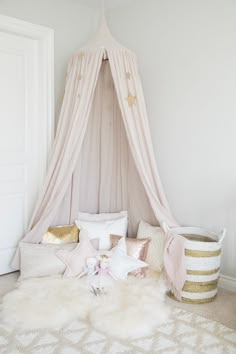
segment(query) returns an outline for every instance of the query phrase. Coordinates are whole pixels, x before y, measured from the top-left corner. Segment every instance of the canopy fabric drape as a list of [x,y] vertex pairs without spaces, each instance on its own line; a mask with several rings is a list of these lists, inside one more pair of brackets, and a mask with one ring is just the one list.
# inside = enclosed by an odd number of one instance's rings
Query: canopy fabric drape
[[53,222],[53,224],[73,222],[77,218],[78,210],[85,211],[92,213],[103,212],[113,212],[121,210],[128,210],[129,214],[129,228],[128,232],[130,236],[136,235],[138,224],[141,218],[152,223],[156,223],[156,219],[136,167],[129,145],[110,69],[110,65],[108,61],[103,61],[100,72],[95,92],[87,128],[78,162],[74,171],[71,183],[65,197]]
[[[22,241],[27,242],[39,243],[50,225],[60,224],[72,222],[76,219],[78,211],[97,212],[111,212],[128,208],[130,224],[129,234],[134,235],[138,223],[141,219],[160,224],[164,221],[170,226],[177,226],[176,222],[170,211],[157,170],[142,87],[134,54],[113,40],[104,21],[97,37],[73,56],[69,63],[63,101],[51,160],[46,179],[34,211],[27,233]],[[19,255],[17,251],[12,263],[13,268],[19,269]],[[103,58],[109,59],[104,63]]]

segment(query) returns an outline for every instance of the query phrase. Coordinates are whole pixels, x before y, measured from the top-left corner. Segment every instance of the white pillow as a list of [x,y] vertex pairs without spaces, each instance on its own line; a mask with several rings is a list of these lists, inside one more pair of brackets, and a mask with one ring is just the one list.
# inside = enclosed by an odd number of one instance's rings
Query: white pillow
[[109,221],[125,217],[128,219],[128,211],[119,211],[121,212],[113,213],[107,213],[93,214],[89,213],[81,212],[78,213],[78,220],[89,221]]
[[30,243],[20,242],[19,246],[20,250],[20,262],[21,274],[19,280],[25,279],[33,277],[41,277],[57,275],[64,273],[66,267],[64,263],[60,260],[56,254],[57,250],[73,250],[79,243],[57,244],[36,244]]
[[148,264],[150,269],[157,271],[158,271],[162,270],[163,266],[163,257],[165,238],[165,234],[162,228],[161,227],[153,226],[148,223],[141,221],[139,225],[138,231],[137,238],[151,238],[150,244],[149,245],[147,254],[146,261]]
[[93,221],[75,220],[76,224],[79,229],[85,229],[88,233],[89,238],[91,239],[98,238],[99,240],[99,249],[102,250],[108,250],[112,247],[111,246],[110,234],[114,234],[126,237],[127,233],[128,225],[128,220],[127,216],[125,216],[114,220],[104,221]]

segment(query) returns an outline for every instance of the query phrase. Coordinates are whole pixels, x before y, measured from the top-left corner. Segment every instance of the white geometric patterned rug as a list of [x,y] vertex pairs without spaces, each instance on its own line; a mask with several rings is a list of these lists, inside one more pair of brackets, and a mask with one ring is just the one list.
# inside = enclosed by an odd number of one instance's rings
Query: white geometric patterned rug
[[180,309],[173,308],[172,313],[167,323],[157,328],[155,335],[131,341],[125,340],[118,340],[107,336],[92,329],[86,322],[80,321],[75,321],[68,326],[61,330],[46,330],[16,331],[0,323],[0,353],[3,354],[145,354],[152,354],[156,353],[161,354],[232,354],[236,354],[236,331],[226,327],[218,323]]

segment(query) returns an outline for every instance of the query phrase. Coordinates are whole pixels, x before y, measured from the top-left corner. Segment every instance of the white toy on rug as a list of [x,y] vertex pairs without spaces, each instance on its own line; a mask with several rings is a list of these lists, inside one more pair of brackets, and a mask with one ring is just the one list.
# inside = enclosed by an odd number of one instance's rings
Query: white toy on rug
[[102,256],[97,256],[97,258],[99,262],[96,267],[96,274],[93,278],[91,282],[91,286],[92,286],[96,289],[98,289],[104,293],[106,289],[112,287],[114,284],[114,280],[116,280],[116,278],[111,271],[110,262],[111,262],[111,258],[106,255],[100,255]]
[[100,275],[112,275],[110,267],[110,258],[108,256],[104,255],[100,256],[97,257],[97,258],[99,261],[99,265],[96,266],[97,274]]
[[83,276],[88,275],[86,276],[90,277],[94,276],[97,272],[97,269],[96,269],[98,261],[96,257],[88,257],[86,261],[86,266],[84,268],[83,272],[79,274],[80,275],[76,278],[81,278]]

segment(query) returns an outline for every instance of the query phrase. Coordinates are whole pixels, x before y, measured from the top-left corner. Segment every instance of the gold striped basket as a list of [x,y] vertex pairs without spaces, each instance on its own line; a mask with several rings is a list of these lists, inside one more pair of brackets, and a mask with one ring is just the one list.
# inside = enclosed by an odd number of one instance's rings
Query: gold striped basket
[[[187,274],[186,281],[182,291],[182,302],[197,304],[210,302],[214,300],[217,294],[217,286],[220,270],[220,262],[222,247],[222,242],[226,233],[226,228],[219,234],[214,233],[202,228],[192,227],[181,227],[177,228],[172,228],[170,231],[186,237],[185,251]],[[170,292],[169,297],[176,298]]]

